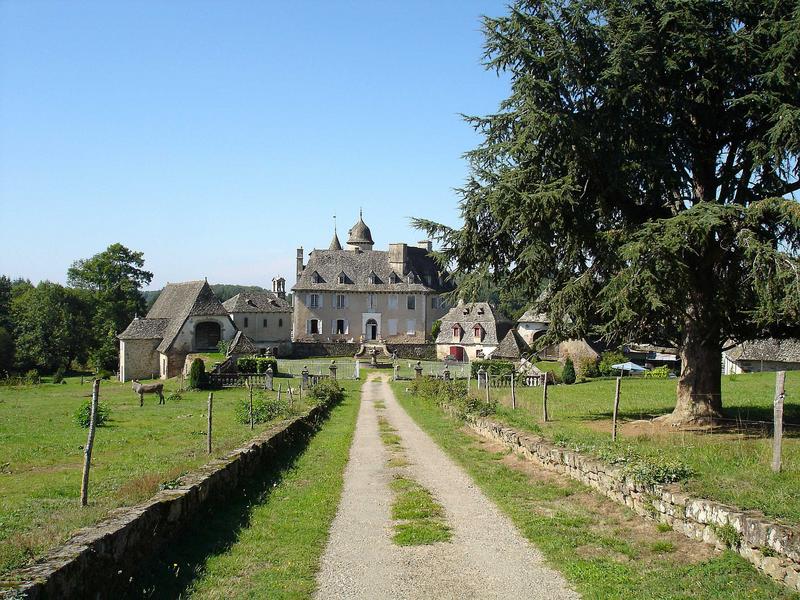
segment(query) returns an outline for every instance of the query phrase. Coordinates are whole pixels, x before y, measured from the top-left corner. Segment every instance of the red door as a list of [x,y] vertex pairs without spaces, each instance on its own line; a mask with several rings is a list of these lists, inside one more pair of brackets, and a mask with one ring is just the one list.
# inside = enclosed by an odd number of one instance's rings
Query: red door
[[464,347],[452,346],[450,348],[450,355],[454,357],[458,362],[463,362],[464,358]]

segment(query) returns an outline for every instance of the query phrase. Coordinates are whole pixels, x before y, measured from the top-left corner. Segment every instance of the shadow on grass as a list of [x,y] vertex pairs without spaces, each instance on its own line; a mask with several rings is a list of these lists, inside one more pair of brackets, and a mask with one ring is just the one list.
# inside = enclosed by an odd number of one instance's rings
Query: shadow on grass
[[120,598],[184,598],[193,582],[203,571],[207,560],[216,555],[224,553],[235,544],[241,530],[249,527],[252,511],[271,494],[307,447],[308,443],[324,421],[324,418],[314,426],[310,426],[289,443],[276,450],[268,466],[258,475],[250,479],[244,488],[211,505],[208,509],[195,517],[193,524],[183,530],[176,539],[167,543],[149,560],[139,566],[135,575],[122,587],[109,594]]

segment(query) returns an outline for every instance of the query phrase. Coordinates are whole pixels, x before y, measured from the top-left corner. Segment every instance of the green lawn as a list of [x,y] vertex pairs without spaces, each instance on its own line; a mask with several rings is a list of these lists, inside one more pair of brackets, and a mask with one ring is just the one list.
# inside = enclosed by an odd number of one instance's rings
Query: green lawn
[[512,520],[523,534],[540,549],[550,565],[562,572],[575,589],[586,599],[632,599],[650,600],[795,599],[799,597],[762,576],[746,561],[729,550],[717,555],[707,546],[687,539],[676,532],[664,531],[575,481],[535,468],[526,461],[499,451],[488,442],[466,433],[459,421],[446,417],[436,406],[405,391],[405,384],[392,384],[399,401],[420,426],[455,460],[469,473],[477,484]]
[[[770,469],[772,453],[771,424],[746,426],[736,420],[771,421],[775,376],[773,372],[723,377],[723,399],[728,427],[697,433],[670,430],[650,424],[632,422],[670,412],[674,406],[676,379],[651,380],[635,377],[622,379],[620,408],[621,429],[618,445],[623,452],[628,447],[641,454],[679,460],[692,468],[697,474],[684,484],[687,492],[748,509],[755,509],[796,523],[800,520],[800,427],[787,427],[783,451],[783,472],[775,475]],[[565,444],[598,449],[609,447],[615,379],[602,379],[581,384],[550,386],[548,392],[549,423],[541,424],[542,404],[542,388],[520,388],[517,395],[518,410],[510,410],[510,391],[491,389],[493,396],[501,402],[496,418],[515,427],[538,433]],[[786,381],[785,423],[800,424],[800,372],[789,372]]]
[[163,553],[141,568],[141,575],[127,588],[125,597],[175,598],[180,597],[215,598],[309,598],[313,592],[320,559],[328,538],[328,532],[338,506],[346,464],[358,414],[360,381],[341,382],[346,391],[345,401],[331,410],[330,416],[310,440],[302,439],[284,447],[260,479],[251,482],[240,496],[227,499],[223,505],[212,507],[208,514]]
[[[80,477],[87,432],[72,421],[75,410],[91,393],[90,379],[81,386],[79,378],[69,378],[64,385],[48,383],[36,386],[0,387],[0,577],[62,542],[77,529],[101,519],[110,509],[139,502],[151,496],[163,484],[205,463],[209,458],[205,451],[207,392],[184,392],[182,400],[161,405],[153,395],[145,396],[145,407],[139,407],[138,396],[131,391],[130,383],[102,381],[100,399],[111,408],[109,423],[97,429],[93,454],[88,507],[79,507]],[[214,391],[214,456],[220,456],[254,436],[252,430],[234,421],[234,405],[246,396],[246,389]],[[179,382],[172,380],[165,382],[165,396],[179,387]],[[256,433],[269,425],[256,426]]]

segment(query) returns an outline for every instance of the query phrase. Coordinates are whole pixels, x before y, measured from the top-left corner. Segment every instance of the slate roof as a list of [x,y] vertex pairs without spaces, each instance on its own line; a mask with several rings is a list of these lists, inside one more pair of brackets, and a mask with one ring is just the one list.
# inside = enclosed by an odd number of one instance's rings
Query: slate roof
[[362,244],[373,244],[374,242],[369,228],[364,222],[361,213],[359,219],[353,227],[348,232],[349,238],[347,243],[355,245]]
[[498,346],[491,354],[491,358],[502,358],[518,360],[526,354],[530,353],[530,349],[525,341],[515,329],[510,329]]
[[[407,273],[401,273],[389,266],[389,251],[313,250],[307,264],[292,290],[313,291],[372,292],[436,292],[449,291],[452,286],[446,282],[437,265],[429,255],[427,249],[413,246],[407,246]],[[367,282],[371,271],[376,274],[378,282],[373,284]],[[346,280],[353,283],[338,283],[340,273],[345,273]],[[318,273],[320,280],[317,284],[312,279],[313,273]],[[398,282],[392,283],[392,273],[397,276]],[[413,274],[412,283],[408,278],[408,274]]]
[[128,326],[118,337],[120,340],[139,339],[161,339],[170,319],[135,318]]
[[550,323],[550,319],[546,313],[542,313],[536,312],[533,308],[529,308],[522,316],[518,321],[519,323],[525,322]]
[[342,250],[342,247],[337,234],[338,233],[334,232],[334,235],[330,245],[328,249],[331,250]]
[[281,313],[292,312],[292,308],[288,301],[271,292],[243,291],[224,302],[223,306],[227,312],[231,314],[238,313]]
[[228,356],[235,354],[257,354],[258,349],[252,340],[241,331],[238,331],[232,341],[226,354]]
[[[436,340],[436,344],[452,344],[471,345],[475,343],[473,331],[477,323],[485,330],[484,338],[480,343],[486,345],[497,345],[504,336],[512,327],[511,322],[501,315],[497,314],[490,304],[485,302],[477,302],[473,303],[462,303],[452,308],[448,312],[441,320],[441,328]],[[453,338],[453,328],[456,323],[460,325],[463,330],[463,334],[460,340]]]
[[187,319],[192,316],[229,316],[227,312],[206,281],[193,281],[189,282],[167,284],[148,313],[145,320],[167,320],[162,335],[162,341],[158,347],[158,352],[166,352],[171,346]]
[[733,361],[738,361],[742,360],[749,361],[768,361],[777,362],[796,363],[800,362],[800,339],[788,339],[780,340],[773,338],[762,339],[744,342],[732,348],[726,352],[727,357]]

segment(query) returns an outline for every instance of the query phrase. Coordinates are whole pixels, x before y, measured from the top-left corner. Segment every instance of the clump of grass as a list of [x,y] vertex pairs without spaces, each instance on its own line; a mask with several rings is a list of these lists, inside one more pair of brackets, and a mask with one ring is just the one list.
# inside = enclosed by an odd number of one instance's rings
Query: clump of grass
[[387,461],[387,465],[391,468],[396,468],[403,467],[407,466],[411,464],[406,457],[402,454],[397,454]]
[[674,543],[666,540],[662,540],[653,543],[650,548],[652,552],[659,554],[670,553],[675,551],[676,547]]
[[379,427],[379,434],[384,444],[390,448],[398,448],[401,446],[402,438],[397,434],[395,430],[384,417],[379,417],[378,421]]
[[741,534],[729,523],[723,526],[711,525],[714,532],[722,543],[727,547],[733,549],[738,548],[741,542]]
[[452,536],[451,528],[446,524],[444,509],[433,497],[431,493],[417,482],[407,477],[398,476],[392,481],[391,486],[396,495],[392,506],[392,518],[396,521],[393,541],[400,546],[416,545],[424,545],[449,541]]
[[386,408],[386,404],[382,400],[378,400],[373,403],[375,408],[377,409],[381,409],[381,410]]
[[672,528],[669,524],[665,523],[658,523],[656,527],[659,532],[664,533],[668,532],[672,530]]

